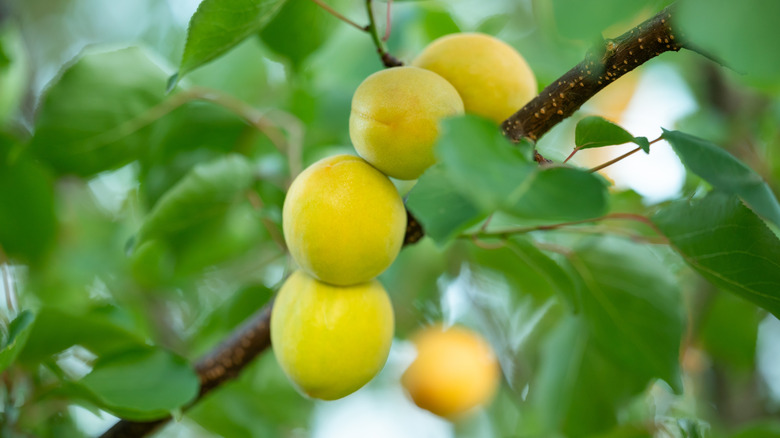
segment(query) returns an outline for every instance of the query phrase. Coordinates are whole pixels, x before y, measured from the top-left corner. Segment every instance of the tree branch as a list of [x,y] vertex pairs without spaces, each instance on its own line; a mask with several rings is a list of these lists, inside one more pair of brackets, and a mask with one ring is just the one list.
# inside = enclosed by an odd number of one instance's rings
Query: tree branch
[[501,124],[502,131],[510,140],[517,141],[525,137],[535,142],[561,121],[569,117],[583,104],[610,83],[647,61],[667,51],[679,51],[683,46],[683,37],[671,27],[672,5],[634,28],[613,40],[605,40],[603,44],[589,51],[584,60],[548,86],[536,97],[508,119]]
[[[679,51],[684,45],[680,34],[673,31],[670,19],[673,12],[670,6],[625,34],[613,40],[606,40],[603,45],[591,51],[582,62],[547,87],[535,98],[502,124],[503,133],[514,142],[527,137],[535,142],[561,121],[570,116],[583,104],[608,84],[647,61],[667,51]],[[195,402],[226,381],[233,378],[253,359],[270,346],[270,316],[272,303],[268,303],[259,310],[211,353],[198,362],[196,369],[201,379],[201,391]],[[143,436],[170,420],[166,418],[152,422],[142,423],[121,420],[100,438],[118,438]],[[387,53],[376,28],[371,6],[371,0],[366,0],[370,21],[369,30],[386,67],[401,65],[398,61]],[[404,245],[416,242],[423,237],[424,231],[418,221],[407,211],[408,222]],[[550,161],[538,155],[535,159],[541,163]]]

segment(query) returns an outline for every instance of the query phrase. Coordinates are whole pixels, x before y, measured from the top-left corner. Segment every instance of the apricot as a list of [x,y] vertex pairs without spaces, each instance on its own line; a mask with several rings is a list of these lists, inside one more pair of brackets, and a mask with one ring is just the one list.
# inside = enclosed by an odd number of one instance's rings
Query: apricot
[[327,283],[344,286],[367,282],[383,272],[397,257],[403,242],[406,224],[406,212],[401,198],[395,187],[387,177],[359,157],[347,155],[338,155],[317,161],[301,173],[290,186],[283,207],[283,231],[290,253],[299,266],[310,275]]
[[507,44],[491,36],[478,33],[462,33],[444,36],[430,43],[414,61],[413,65],[435,72],[451,83],[459,93],[464,103],[466,112],[489,118],[500,124],[537,95],[537,83],[533,73],[526,61],[516,50]]
[[365,385],[381,370],[387,359],[392,341],[394,326],[392,305],[382,285],[377,280],[348,287],[332,286],[318,281],[299,270],[289,277],[280,290],[274,304],[271,317],[271,337],[274,354],[283,371],[301,392],[311,397],[326,400],[334,400],[350,394]]
[[433,149],[439,133],[438,125],[441,119],[464,113],[463,101],[453,86],[437,74],[415,67],[397,67],[380,71],[369,76],[360,85],[353,96],[349,126],[350,137],[357,152],[370,163],[385,174],[398,179],[407,180],[416,179],[436,161]]
[[412,339],[417,349],[417,357],[402,376],[402,384],[416,405],[444,418],[455,419],[488,402],[492,399],[499,381],[500,371],[497,360],[490,345],[478,334],[468,329],[456,326],[448,328],[436,325],[421,330]]

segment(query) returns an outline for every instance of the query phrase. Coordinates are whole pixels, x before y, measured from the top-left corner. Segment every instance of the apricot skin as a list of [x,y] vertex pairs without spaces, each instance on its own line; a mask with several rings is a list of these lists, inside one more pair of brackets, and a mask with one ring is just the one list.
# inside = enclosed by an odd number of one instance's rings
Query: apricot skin
[[281,288],[275,301],[271,317],[271,337],[274,353],[283,371],[301,392],[311,397],[326,400],[334,400],[350,394],[365,385],[381,370],[387,359],[392,341],[394,326],[392,305],[382,285],[377,280],[349,287],[336,287],[317,281],[299,270],[292,274]]
[[448,35],[431,42],[414,61],[413,65],[435,72],[451,83],[458,92],[463,100],[466,112],[489,118],[500,124],[521,108],[537,94],[537,83],[533,73],[524,58],[511,46],[491,36],[478,33],[461,33]]
[[350,137],[357,152],[370,163],[388,176],[404,180],[416,179],[435,162],[434,146],[439,133],[438,123],[445,117],[458,115],[464,113],[463,102],[453,86],[434,72],[413,67],[398,67],[380,71],[371,75],[363,81],[354,94],[349,124]]
[[300,267],[310,275],[326,283],[343,286],[367,282],[383,272],[396,258],[402,245],[406,226],[406,213],[402,200],[395,187],[387,177],[359,157],[347,155],[337,155],[316,162],[299,175],[290,186],[283,207],[283,229],[286,242],[291,255]]
[[436,325],[421,330],[413,339],[417,349],[417,357],[402,376],[402,383],[413,400],[418,406],[444,418],[455,419],[464,415],[473,409],[490,401],[495,393],[500,375],[500,369],[491,347],[481,336],[463,327],[451,327],[446,329]]

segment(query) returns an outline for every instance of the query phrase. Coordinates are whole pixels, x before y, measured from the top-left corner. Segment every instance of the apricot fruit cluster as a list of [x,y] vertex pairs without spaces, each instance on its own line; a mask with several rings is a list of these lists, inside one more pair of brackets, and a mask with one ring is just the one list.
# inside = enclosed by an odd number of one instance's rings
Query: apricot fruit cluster
[[[288,251],[300,269],[291,275],[280,289],[271,315],[271,340],[280,367],[300,391],[309,396],[327,400],[339,399],[361,388],[379,372],[387,359],[394,331],[393,310],[385,289],[374,279],[394,262],[403,243],[407,217],[400,195],[388,177],[409,180],[416,179],[435,162],[434,148],[443,118],[470,112],[501,122],[537,94],[535,78],[522,57],[507,44],[483,34],[462,34],[444,37],[432,43],[411,66],[393,68],[372,74],[359,85],[353,97],[349,122],[349,135],[359,156],[339,155],[319,160],[296,177],[289,189],[283,207],[283,229]],[[497,368],[485,343],[460,329],[431,329],[419,342],[420,357],[404,376],[404,383],[417,404],[444,417],[458,415],[487,400],[495,387]]]

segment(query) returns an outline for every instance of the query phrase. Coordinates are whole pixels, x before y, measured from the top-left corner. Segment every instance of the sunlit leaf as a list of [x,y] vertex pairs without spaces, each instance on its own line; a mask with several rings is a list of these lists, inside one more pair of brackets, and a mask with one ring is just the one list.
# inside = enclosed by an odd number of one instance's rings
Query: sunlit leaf
[[780,227],[780,204],[767,183],[753,170],[723,149],[707,141],[681,132],[664,130],[663,138],[667,140],[681,159],[684,165],[694,173],[721,191],[739,196],[757,213]]
[[616,124],[598,116],[590,116],[584,118],[577,123],[575,130],[575,146],[579,149],[597,148],[605,146],[616,145],[632,142],[643,148],[644,152],[649,153],[649,143],[646,137],[634,137],[627,131]]
[[780,241],[764,222],[735,197],[714,191],[704,198],[691,201],[680,200],[662,209],[652,218],[654,222],[669,239],[674,249],[682,255],[686,262],[711,282],[721,288],[735,293],[780,317]]
[[269,22],[287,0],[203,0],[190,20],[185,48],[178,73],[170,78],[168,88],[172,89],[181,77],[198,67],[218,57],[261,29]]

